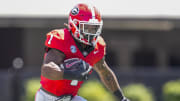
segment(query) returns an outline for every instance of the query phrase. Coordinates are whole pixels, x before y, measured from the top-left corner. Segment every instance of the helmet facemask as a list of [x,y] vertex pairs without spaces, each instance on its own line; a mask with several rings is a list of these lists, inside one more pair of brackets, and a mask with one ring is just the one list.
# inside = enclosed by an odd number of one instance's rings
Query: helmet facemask
[[99,35],[101,34],[103,22],[102,21],[100,22],[95,19],[91,19],[88,21],[79,21],[76,19],[73,20],[73,22],[71,18],[70,21],[72,25],[73,27],[74,25],[75,30],[73,34],[74,37],[81,42],[87,45],[90,45],[95,46],[98,40],[97,40]]

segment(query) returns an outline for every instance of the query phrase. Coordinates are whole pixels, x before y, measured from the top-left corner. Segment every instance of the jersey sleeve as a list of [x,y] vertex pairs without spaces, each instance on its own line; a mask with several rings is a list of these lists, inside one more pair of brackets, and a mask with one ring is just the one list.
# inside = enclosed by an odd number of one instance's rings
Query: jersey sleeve
[[106,44],[104,40],[100,35],[98,38],[98,40],[95,50],[96,52],[98,49],[98,53],[96,54],[96,58],[94,58],[94,64],[91,64],[92,66],[104,58],[106,54]]
[[99,44],[100,48],[100,49],[103,53],[103,56],[107,55],[106,54],[106,44],[103,38],[101,36],[99,37],[98,38],[98,43],[96,44]]
[[54,30],[48,33],[47,33],[46,37],[45,46],[49,48],[53,48],[61,51],[64,52],[65,50],[64,43],[65,45],[64,38],[64,30],[62,29],[58,30]]

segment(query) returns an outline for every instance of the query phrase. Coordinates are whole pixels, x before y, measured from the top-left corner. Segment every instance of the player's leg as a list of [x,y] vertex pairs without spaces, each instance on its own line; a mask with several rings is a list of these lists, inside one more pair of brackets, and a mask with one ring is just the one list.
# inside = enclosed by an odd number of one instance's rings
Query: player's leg
[[57,97],[50,95],[44,91],[40,89],[41,90],[38,90],[36,94],[35,101],[56,101],[57,99]]
[[[57,98],[49,95],[45,92],[40,89],[41,90],[38,90],[35,97],[35,101],[53,101],[57,100]],[[79,96],[74,96],[72,100],[70,101],[87,101],[87,100]]]
[[44,95],[40,92],[40,88],[36,93],[35,97],[35,101],[44,101]]
[[80,96],[74,96],[72,100],[73,101],[87,101],[87,100]]

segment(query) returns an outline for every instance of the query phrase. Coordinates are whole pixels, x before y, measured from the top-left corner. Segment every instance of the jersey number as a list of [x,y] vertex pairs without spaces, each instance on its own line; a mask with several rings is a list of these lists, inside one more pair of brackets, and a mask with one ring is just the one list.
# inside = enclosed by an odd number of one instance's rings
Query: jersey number
[[71,86],[77,86],[78,84],[78,80],[72,80],[71,82]]
[[48,44],[51,44],[52,38],[53,40],[53,36],[52,33],[48,42]]

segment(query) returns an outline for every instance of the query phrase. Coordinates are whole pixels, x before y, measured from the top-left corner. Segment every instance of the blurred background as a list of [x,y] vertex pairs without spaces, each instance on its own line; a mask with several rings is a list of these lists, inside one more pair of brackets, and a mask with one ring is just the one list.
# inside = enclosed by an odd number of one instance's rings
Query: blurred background
[[[120,84],[123,87],[130,84],[139,83],[150,89],[153,94],[155,99],[154,101],[165,101],[163,97],[163,86],[168,82],[174,80],[178,80],[180,77],[180,39],[179,41],[180,33],[180,8],[178,0],[126,0],[127,1],[119,0],[48,0],[0,0],[0,34],[1,38],[0,41],[1,45],[0,52],[0,93],[0,101],[26,101],[21,98],[26,95],[26,81],[32,78],[40,78],[40,70],[44,53],[44,42],[46,38],[46,33],[54,29],[64,28],[64,23],[68,23],[68,15],[70,10],[78,3],[90,3],[94,5],[98,8],[102,15],[104,23],[102,35],[107,45],[107,51],[106,60],[109,66],[110,66],[117,76]],[[98,78],[96,73],[92,73],[92,79]],[[135,89],[133,93],[136,93]],[[176,100],[168,100],[172,101]]]

